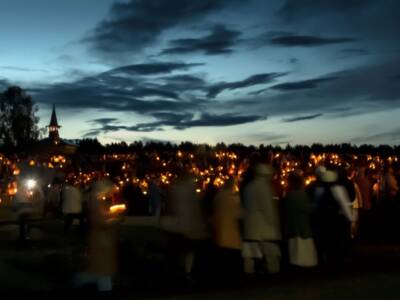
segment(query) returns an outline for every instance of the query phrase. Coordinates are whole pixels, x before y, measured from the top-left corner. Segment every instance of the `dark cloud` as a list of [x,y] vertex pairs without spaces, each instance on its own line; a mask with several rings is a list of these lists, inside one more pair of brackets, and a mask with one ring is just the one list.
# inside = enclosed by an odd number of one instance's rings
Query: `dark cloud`
[[161,89],[155,88],[142,88],[138,87],[131,92],[131,96],[136,97],[142,98],[144,97],[157,96],[161,97],[165,99],[173,99],[178,100],[179,98],[179,94],[175,92],[168,90]]
[[257,96],[264,93],[265,92],[269,90],[269,88],[264,88],[262,89],[261,89],[254,91],[248,93],[248,95],[253,96]]
[[151,75],[164,74],[171,73],[175,71],[186,71],[194,67],[201,66],[205,64],[199,63],[188,63],[166,62],[154,62],[152,63],[145,63],[125,66],[113,69],[102,74],[105,75],[116,75],[120,74],[127,75]]
[[200,21],[207,15],[235,2],[226,0],[204,0],[200,1],[184,0],[165,1],[163,0],[131,0],[126,2],[118,2],[113,4],[108,18],[97,25],[88,35],[83,41],[89,44],[92,49],[101,54],[116,59],[115,55],[117,52],[119,57],[125,54],[134,54],[157,41],[160,35],[165,31],[178,25],[192,24],[193,22]]
[[214,55],[225,54],[233,52],[233,48],[239,41],[240,31],[228,29],[223,25],[217,25],[212,28],[210,33],[208,35],[198,38],[194,38],[176,39],[169,42],[170,47],[162,51],[160,55],[167,54],[183,54],[200,52],[209,55]]
[[192,109],[196,111],[204,104],[205,100],[194,95],[193,90],[203,90],[205,83],[203,79],[189,74],[183,74],[158,77],[153,75],[165,75],[177,70],[187,70],[200,64],[180,63],[162,63],[151,63],[131,65],[117,68],[96,75],[88,76],[69,82],[64,82],[34,87],[30,90],[38,101],[45,104],[52,103],[57,99],[58,106],[70,109],[97,109],[107,111],[125,112],[129,111],[144,114],[151,112],[176,110],[181,111]]
[[95,129],[97,130],[90,130],[84,133],[83,132],[82,138],[91,138],[96,137],[103,133],[104,132],[100,129]]
[[354,38],[344,37],[324,37],[308,35],[288,34],[290,35],[282,35],[273,37],[269,39],[269,43],[280,46],[289,47],[312,47],[329,45],[334,44],[338,44],[354,42],[358,40]]
[[183,97],[187,94],[188,95],[194,95],[197,91],[203,94],[205,89],[208,84],[203,78],[198,76],[192,75],[176,75],[172,76],[159,77],[154,80],[160,81],[160,88],[170,91],[174,91],[180,94],[181,97]]
[[[287,86],[285,82],[283,93],[259,94],[223,102],[224,107],[230,107],[231,110],[241,111],[245,110],[249,113],[265,112],[269,116],[308,115],[323,113],[326,118],[335,118],[395,109],[400,107],[400,86],[397,81],[389,77],[397,73],[400,61],[397,59],[384,62],[361,66],[346,70],[327,74],[321,78],[337,78],[328,83],[321,83],[312,88],[304,88],[302,82]],[[308,87],[309,82],[306,82]]]
[[190,113],[182,114],[184,113],[159,113],[151,115],[159,120],[158,121],[149,123],[142,123],[125,129],[135,131],[149,131],[162,130],[162,127],[169,126],[181,130],[193,127],[210,127],[208,126],[222,127],[242,124],[254,122],[260,120],[265,120],[267,117],[256,115],[243,115],[234,113],[216,114],[202,113],[199,118]]
[[114,125],[114,118],[110,123],[108,119],[103,119],[97,123],[100,127],[91,130],[84,135],[87,136],[94,136],[99,134],[123,130],[135,132],[146,132],[159,131],[163,130],[165,126],[171,127],[175,129],[182,130],[194,127],[222,127],[249,123],[266,119],[266,117],[257,115],[244,115],[232,113],[222,114],[217,115],[217,114],[202,113],[198,118],[192,113],[181,113],[163,112],[161,113],[154,113],[150,115],[158,120],[157,121],[137,124],[132,126],[122,125]]
[[189,121],[183,122],[174,128],[181,129],[192,127],[215,126],[228,126],[249,123],[261,120],[265,120],[266,118],[265,116],[253,115],[243,115],[232,113],[223,114],[219,115],[203,113],[199,119],[194,119]]
[[291,90],[312,89],[314,89],[318,87],[320,83],[322,83],[337,80],[337,77],[325,77],[327,78],[322,78],[312,79],[294,82],[288,82],[275,85],[269,88],[284,91]]
[[344,13],[348,12],[353,13],[359,12],[366,8],[372,1],[370,0],[320,0],[316,1],[310,0],[286,0],[278,11],[278,15],[283,18],[289,21],[293,21],[300,17],[304,17],[305,15],[309,15],[309,17],[313,17],[319,13],[328,11],[333,12]]
[[94,119],[87,122],[94,125],[107,125],[113,123],[117,123],[120,121],[116,118],[97,118],[99,119]]
[[397,36],[400,25],[400,1],[387,1],[383,2],[374,0],[321,0],[317,1],[309,0],[286,0],[281,7],[276,15],[281,22],[282,28],[294,28],[298,31],[317,33],[323,33],[328,36],[351,37],[361,37],[364,46],[381,51],[386,48],[392,50],[399,47],[399,40],[392,37]]
[[367,49],[354,48],[350,48],[348,49],[342,49],[340,52],[347,55],[356,56],[362,56],[370,54],[370,51],[366,50]]
[[173,75],[175,76],[171,76],[160,78],[161,79],[171,84],[180,84],[199,85],[203,85],[206,83],[204,79],[193,75]]
[[47,70],[41,69],[31,68],[27,68],[11,66],[0,66],[0,69],[9,70],[25,72],[47,72]]
[[[136,112],[141,114],[145,114],[151,112],[169,110],[176,110],[197,109],[202,105],[202,101],[198,99],[194,99],[186,101],[183,100],[175,101],[178,97],[176,93],[166,91],[137,87],[133,84],[141,84],[133,81],[131,85],[122,78],[120,85],[117,85],[118,79],[114,79],[110,81],[104,80],[103,81],[96,77],[92,78],[87,78],[71,83],[59,83],[35,89],[34,94],[36,101],[47,104],[52,103],[57,99],[56,106],[74,110],[87,109],[98,109],[106,111],[127,112]],[[152,95],[153,99],[144,99]],[[171,101],[166,98],[177,98]],[[161,98],[153,98],[159,96],[165,96]],[[146,85],[144,81],[143,85]]]
[[163,130],[163,126],[169,126],[175,128],[180,125],[189,121],[194,117],[193,113],[185,113],[163,112],[156,112],[151,114],[153,118],[158,120],[154,122],[140,123],[134,126],[128,127],[127,130],[134,131],[149,132],[154,131],[158,131]]
[[308,115],[295,117],[289,118],[284,119],[283,121],[287,123],[297,122],[300,121],[309,120],[321,117],[324,114],[320,113],[317,113],[319,114]]
[[256,85],[269,83],[273,82],[277,78],[285,75],[288,73],[281,73],[275,72],[273,73],[266,73],[253,75],[245,79],[240,81],[230,82],[224,82],[218,83],[213,85],[208,88],[208,97],[214,98],[220,93],[225,90],[232,90],[244,88]]

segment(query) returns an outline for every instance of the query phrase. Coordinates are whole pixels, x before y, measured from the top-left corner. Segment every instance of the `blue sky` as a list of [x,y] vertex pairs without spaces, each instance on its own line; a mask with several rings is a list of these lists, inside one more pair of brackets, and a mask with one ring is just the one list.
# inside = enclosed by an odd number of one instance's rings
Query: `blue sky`
[[98,137],[102,142],[145,140],[159,140],[205,142],[241,142],[247,144],[298,144],[351,142],[356,144],[371,143],[400,144],[400,124],[398,117],[400,110],[400,39],[400,6],[398,1],[324,0],[244,0],[130,0],[122,1],[100,0],[35,0],[0,0],[0,89],[17,84],[28,90],[39,107],[40,126],[45,126],[49,119],[51,105],[56,103],[63,138]]

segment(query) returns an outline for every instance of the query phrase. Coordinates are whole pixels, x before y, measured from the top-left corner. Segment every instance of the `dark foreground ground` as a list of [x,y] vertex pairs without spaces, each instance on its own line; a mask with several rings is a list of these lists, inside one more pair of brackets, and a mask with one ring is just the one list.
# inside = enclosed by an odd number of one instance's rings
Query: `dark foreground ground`
[[[400,299],[400,245],[384,243],[359,243],[354,246],[354,252],[350,261],[344,268],[334,272],[315,270],[304,273],[286,273],[275,276],[261,275],[254,278],[235,276],[232,280],[213,271],[218,263],[203,257],[205,262],[199,264],[203,267],[196,281],[189,283],[182,277],[175,253],[175,249],[167,249],[168,238],[164,233],[150,227],[124,226],[120,233],[120,257],[121,271],[115,282],[115,292],[111,297],[125,299],[296,299]],[[73,298],[86,295],[91,289],[74,291],[70,289],[70,281],[74,273],[81,268],[84,257],[83,238],[76,234],[66,237],[62,236],[62,222],[41,223],[41,229],[32,230],[32,240],[24,245],[16,241],[17,229],[15,225],[0,226],[0,291],[14,294],[36,292],[45,292],[53,297]]]

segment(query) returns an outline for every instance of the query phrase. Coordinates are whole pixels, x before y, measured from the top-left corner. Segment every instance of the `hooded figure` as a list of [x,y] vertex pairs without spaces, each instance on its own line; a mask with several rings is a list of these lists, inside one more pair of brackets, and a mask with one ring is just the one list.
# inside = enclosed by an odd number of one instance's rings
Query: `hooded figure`
[[254,178],[245,188],[243,192],[244,202],[244,238],[245,242],[243,243],[242,254],[245,260],[244,263],[245,273],[254,273],[254,258],[264,258],[266,262],[268,272],[273,273],[279,272],[280,268],[280,260],[281,254],[280,249],[276,242],[281,240],[280,220],[277,201],[273,196],[272,179],[273,171],[272,167],[264,164],[259,164],[255,167]]

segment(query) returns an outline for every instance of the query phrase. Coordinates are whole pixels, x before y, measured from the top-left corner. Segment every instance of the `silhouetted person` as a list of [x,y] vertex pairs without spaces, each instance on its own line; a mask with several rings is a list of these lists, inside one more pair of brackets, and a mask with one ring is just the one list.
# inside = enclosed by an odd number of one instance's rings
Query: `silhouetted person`
[[187,278],[190,280],[196,255],[202,247],[209,235],[206,229],[206,224],[200,198],[196,191],[196,187],[194,177],[184,169],[176,181],[171,186],[169,196],[168,214],[160,220],[162,228],[178,235],[176,241],[179,245],[180,251],[183,252],[184,260],[184,270]]
[[385,165],[384,172],[382,177],[381,188],[381,205],[382,211],[381,220],[383,227],[381,231],[384,235],[386,240],[394,241],[395,236],[398,236],[396,225],[396,219],[398,218],[397,211],[396,198],[399,191],[398,183],[394,175],[394,171],[392,165]]
[[241,259],[240,252],[242,244],[239,225],[239,221],[242,217],[242,210],[239,193],[236,189],[234,178],[230,178],[224,185],[216,195],[214,203],[214,214],[213,218],[214,230],[214,238],[216,245],[218,248],[218,258],[217,263],[222,271],[222,275],[226,277],[231,277],[239,274],[241,267],[240,263]]
[[300,267],[313,267],[317,265],[317,254],[313,236],[313,233],[311,221],[311,215],[313,211],[311,200],[304,188],[304,177],[299,173],[291,173],[288,178],[289,190],[283,202],[283,230],[287,246],[287,250],[289,262],[292,265]]
[[51,184],[47,189],[46,198],[46,202],[44,212],[44,216],[46,219],[49,215],[52,217],[60,217],[62,213],[61,206],[61,197],[62,181],[58,178],[56,177]]
[[352,218],[351,202],[347,192],[346,188],[338,183],[338,176],[336,172],[328,170],[323,172],[321,177],[322,185],[316,189],[315,194],[316,199],[314,200],[316,212],[315,217],[314,231],[316,234],[316,241],[319,253],[319,258],[320,262],[331,267],[339,267],[344,261],[345,257],[348,252],[351,235],[350,233]]

